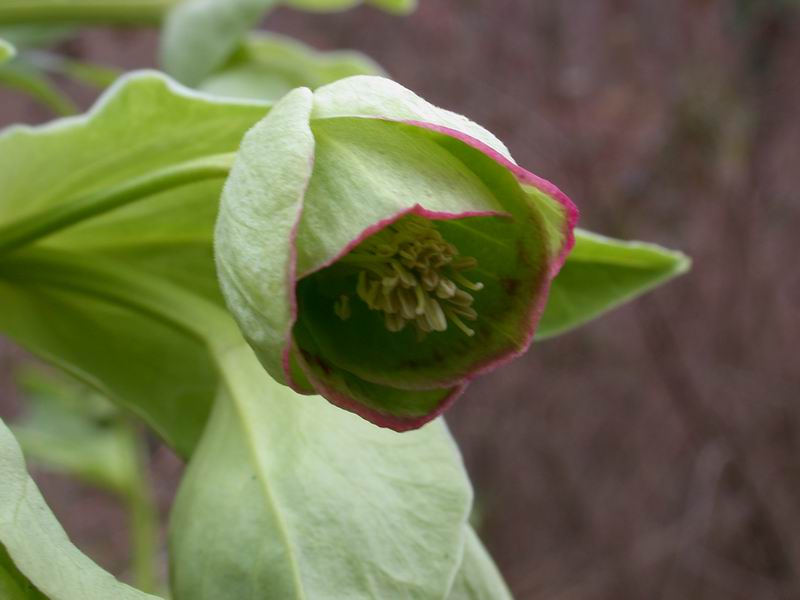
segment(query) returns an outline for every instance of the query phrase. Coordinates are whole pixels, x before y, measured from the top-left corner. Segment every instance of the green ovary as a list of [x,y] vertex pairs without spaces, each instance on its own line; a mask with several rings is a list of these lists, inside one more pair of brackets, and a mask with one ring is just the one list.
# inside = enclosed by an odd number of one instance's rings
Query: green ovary
[[[358,272],[355,295],[371,309],[382,312],[386,328],[392,332],[400,332],[410,323],[416,328],[418,339],[422,340],[428,333],[445,331],[451,322],[469,337],[475,333],[464,321],[474,321],[479,317],[473,306],[474,297],[465,290],[476,292],[483,288],[483,284],[470,281],[462,272],[477,267],[477,259],[460,255],[457,248],[444,239],[433,221],[417,216],[405,216],[367,239],[342,258],[339,263],[355,268]],[[334,305],[334,311],[343,321],[351,317],[350,296],[344,293]]]

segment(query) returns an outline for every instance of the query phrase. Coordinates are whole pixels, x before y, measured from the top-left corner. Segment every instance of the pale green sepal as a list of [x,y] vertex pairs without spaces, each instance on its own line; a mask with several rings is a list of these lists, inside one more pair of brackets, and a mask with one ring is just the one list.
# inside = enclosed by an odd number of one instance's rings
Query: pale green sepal
[[352,414],[337,409],[319,397],[301,397],[268,378],[249,349],[243,345],[222,355],[221,365],[229,390],[221,395],[177,497],[170,531],[173,589],[176,597],[194,600],[235,600],[345,598],[349,600],[408,598],[423,600],[446,597],[461,562],[471,490],[456,447],[441,420],[416,431],[400,434],[377,428]]
[[542,339],[560,334],[591,320],[604,312],[622,304],[689,270],[692,261],[685,255],[650,243],[622,241],[575,229],[576,244],[561,271],[552,284],[547,306],[537,331],[537,339]]
[[[74,546],[48,507],[35,484],[28,474],[20,447],[5,424],[0,420],[0,538],[0,542],[21,574],[50,600],[158,600],[155,596],[149,595],[121,583],[94,563]],[[41,596],[27,595],[21,598],[36,598]]]
[[248,39],[223,67],[203,81],[199,88],[206,92],[234,97],[277,100],[296,87],[308,87],[314,89],[340,79],[357,75],[380,75],[384,73],[380,66],[364,54],[354,51],[319,51],[290,37],[274,34],[259,33],[250,35]]
[[298,88],[276,104],[267,117],[250,130],[245,136],[223,193],[215,236],[216,260],[222,289],[228,305],[245,337],[251,343],[268,372],[279,381],[285,382],[291,328],[295,315],[294,281],[295,277],[296,229],[303,207],[304,196],[313,167],[315,142],[309,122],[313,94],[306,88]]
[[0,39],[0,64],[12,59],[16,55],[16,51],[13,45],[9,42],[1,38]]
[[512,600],[512,596],[495,564],[472,527],[468,527],[463,560],[447,600]]
[[298,277],[315,271],[335,257],[356,240],[368,229],[410,210],[417,204],[428,211],[454,215],[470,213],[506,213],[504,206],[472,171],[450,153],[438,145],[427,135],[417,135],[417,128],[380,120],[351,118],[316,121],[312,124],[316,145],[314,171],[308,189],[298,235]]
[[[487,194],[505,217],[471,217],[437,222],[440,233],[464,255],[477,258],[479,268],[469,275],[485,286],[474,296],[478,320],[470,322],[476,333],[470,338],[454,326],[420,341],[411,327],[395,333],[386,330],[381,317],[359,300],[351,303],[352,319],[331,318],[334,302],[342,295],[352,294],[358,285],[354,276],[342,270],[342,261],[299,281],[298,290],[302,311],[294,334],[300,348],[371,383],[411,390],[453,387],[472,377],[479,370],[524,349],[530,341],[533,318],[542,305],[537,302],[546,287],[553,258],[548,255],[554,242],[561,241],[565,227],[563,211],[548,210],[552,203],[542,193],[524,192],[511,171],[484,153],[452,137],[403,124],[373,119],[335,119],[313,122],[314,131],[337,131],[349,124],[355,133],[336,137],[345,168],[331,166],[331,175],[358,171],[351,165],[361,165],[365,181],[382,180],[385,186],[360,200],[368,207],[318,219],[318,223],[337,222],[337,228],[318,228],[329,242],[355,228],[361,217],[381,208],[396,194],[396,202],[406,201],[406,196],[425,199],[420,203],[435,210],[443,200],[461,203],[455,212],[476,210],[475,200]],[[400,416],[408,406],[417,409],[423,404],[401,400],[395,407]],[[323,213],[339,205],[321,203],[312,205]],[[418,166],[420,179],[403,167],[407,163]],[[409,153],[388,151],[397,146],[415,150]],[[317,376],[333,383],[334,370],[327,376]],[[385,402],[379,402],[385,413],[393,412]],[[302,324],[309,335],[300,338]],[[363,387],[347,385],[353,392]],[[429,396],[433,406],[441,405]]]
[[186,84],[194,86],[198,84],[227,60],[250,28],[255,25],[266,11],[278,4],[280,0],[187,0],[177,5],[167,16],[162,34],[161,62],[166,72]]
[[315,91],[313,119],[323,119],[341,117],[355,117],[378,118],[400,121],[421,121],[452,129],[466,134],[482,142],[513,162],[509,152],[503,143],[487,130],[459,114],[436,107],[394,81],[385,78],[372,76],[355,76],[332,83]]

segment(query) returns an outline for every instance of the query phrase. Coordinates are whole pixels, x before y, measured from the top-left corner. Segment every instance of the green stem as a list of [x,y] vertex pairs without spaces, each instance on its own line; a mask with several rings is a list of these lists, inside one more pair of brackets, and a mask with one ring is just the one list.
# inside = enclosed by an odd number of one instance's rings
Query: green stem
[[102,90],[111,85],[123,72],[118,69],[71,59],[51,52],[34,50],[23,52],[23,59],[28,63],[43,71],[64,76],[71,79]]
[[160,169],[111,188],[102,190],[63,202],[50,209],[12,223],[4,227],[0,227],[0,256],[23,247],[29,244],[89,218],[97,216],[166,190],[210,179],[223,178],[228,175],[235,153],[210,156]]
[[158,590],[159,583],[155,565],[159,547],[159,521],[151,481],[149,476],[146,455],[142,437],[131,427],[131,434],[136,455],[135,473],[136,480],[126,499],[128,508],[131,546],[131,559],[135,585],[143,591],[152,593]]
[[0,86],[15,89],[30,96],[59,116],[67,116],[76,114],[78,110],[75,104],[42,74],[19,67],[4,65],[0,70]]
[[0,25],[65,22],[106,24],[127,25],[149,25],[159,23],[167,11],[177,4],[179,0],[11,0],[6,0],[0,4]]

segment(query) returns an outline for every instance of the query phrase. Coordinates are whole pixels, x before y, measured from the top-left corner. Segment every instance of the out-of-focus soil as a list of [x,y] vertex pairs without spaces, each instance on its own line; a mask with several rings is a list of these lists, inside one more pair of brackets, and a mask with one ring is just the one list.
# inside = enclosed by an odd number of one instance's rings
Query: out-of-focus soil
[[[448,415],[477,489],[481,533],[518,598],[534,600],[756,600],[800,598],[800,375],[797,338],[800,333],[800,237],[800,14],[789,2],[698,0],[597,0],[590,2],[534,0],[422,0],[418,13],[402,20],[365,7],[342,15],[316,16],[281,10],[265,25],[326,49],[353,47],[373,55],[396,79],[433,102],[470,116],[505,140],[519,163],[560,185],[581,206],[583,227],[616,236],[644,239],[683,249],[695,260],[692,274],[578,331],[538,345],[516,363],[480,380]],[[121,545],[106,541],[108,530],[124,530],[108,499],[68,482],[44,479],[45,493],[79,544],[118,573],[125,559]],[[155,33],[91,32],[67,48],[78,55],[127,67],[153,64]],[[0,123],[42,121],[48,113],[1,90]],[[156,475],[165,507],[177,478],[176,462],[160,452]],[[0,383],[0,409],[4,418],[16,411],[13,390]],[[16,353],[5,347],[0,362],[5,377]]]

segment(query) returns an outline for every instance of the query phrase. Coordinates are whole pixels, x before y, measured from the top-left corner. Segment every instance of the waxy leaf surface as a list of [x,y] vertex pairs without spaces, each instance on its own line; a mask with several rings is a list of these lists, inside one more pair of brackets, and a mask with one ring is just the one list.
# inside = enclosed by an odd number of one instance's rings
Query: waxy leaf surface
[[[226,167],[223,159],[220,166],[206,158],[235,151],[244,132],[269,110],[264,104],[220,100],[183,89],[158,73],[141,73],[121,79],[86,116],[61,120],[41,127],[13,127],[0,136],[0,287],[3,291],[0,329],[31,351],[64,368],[143,417],[184,455],[193,447],[216,390],[216,376],[203,347],[187,333],[102,298],[86,294],[87,275],[48,262],[60,256],[102,257],[116,259],[121,267],[157,274],[210,298],[219,298],[212,256],[213,224]],[[109,192],[168,170],[187,173],[164,188],[154,187],[138,201],[106,213],[92,211]],[[32,243],[49,249],[48,259],[39,254],[32,268],[19,247]],[[37,235],[27,241],[24,235],[30,231]],[[54,222],[64,230],[48,230]]]

